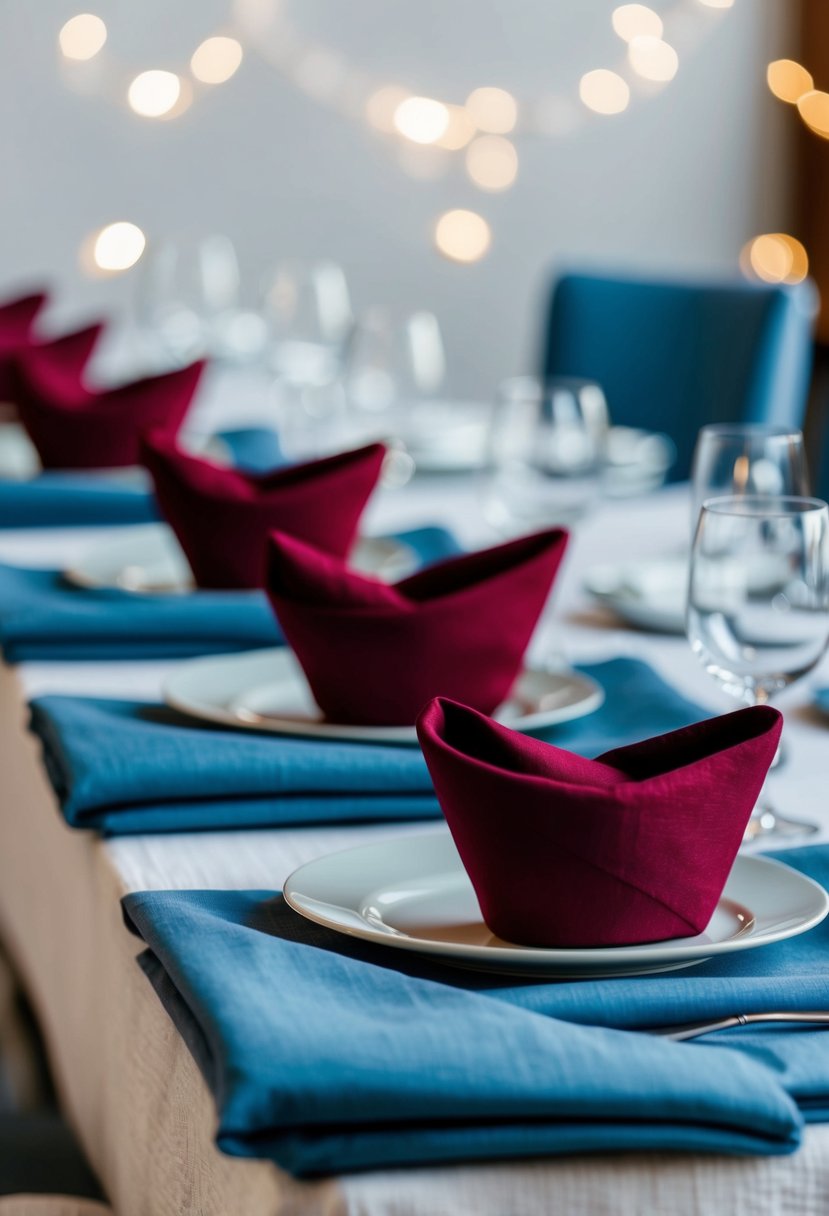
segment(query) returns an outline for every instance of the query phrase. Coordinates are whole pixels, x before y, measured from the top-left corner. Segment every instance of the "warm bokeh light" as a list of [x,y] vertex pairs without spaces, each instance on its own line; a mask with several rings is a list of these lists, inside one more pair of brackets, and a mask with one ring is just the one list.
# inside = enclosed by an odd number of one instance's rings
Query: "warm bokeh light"
[[632,67],[637,74],[645,79],[658,82],[667,82],[673,79],[678,69],[679,64],[677,52],[671,45],[659,38],[649,36],[637,36],[631,40],[628,50],[628,56]]
[[663,31],[663,22],[658,13],[643,4],[633,3],[622,5],[615,9],[612,15],[613,29],[619,37],[628,42],[636,37],[643,36],[661,38]]
[[612,115],[622,112],[627,108],[630,98],[630,89],[625,80],[618,74],[607,69],[595,69],[582,76],[579,85],[579,95],[585,106],[597,113],[605,115]]
[[107,29],[103,20],[96,15],[89,13],[81,13],[67,21],[59,31],[59,43],[62,54],[69,59],[82,61],[91,59],[101,50],[107,40]]
[[447,150],[456,151],[466,146],[476,133],[476,127],[464,106],[450,105],[446,107],[450,118],[447,127],[441,138],[435,142],[439,147]]
[[432,144],[439,140],[447,130],[449,123],[449,112],[447,107],[441,102],[431,98],[414,96],[402,101],[397,107],[394,114],[394,125],[396,130],[405,137],[416,143],[423,144]]
[[491,230],[486,220],[477,213],[462,209],[447,211],[438,219],[435,229],[435,242],[438,249],[448,259],[463,263],[471,263],[480,260],[487,252],[491,244]]
[[515,127],[518,116],[518,107],[515,99],[508,91],[495,87],[480,87],[469,94],[465,104],[469,117],[478,129],[489,134],[507,134]]
[[770,283],[784,283],[791,284],[801,282],[808,274],[809,264],[806,249],[800,241],[786,233],[769,233],[759,235],[745,245],[741,253],[740,263],[744,273]]
[[824,138],[829,138],[829,93],[817,90],[813,90],[801,96],[797,101],[797,108],[805,124],[815,133]]
[[223,36],[214,36],[203,41],[191,57],[190,65],[193,76],[204,84],[220,84],[230,79],[238,69],[242,61],[243,51],[241,44],[234,38]]
[[366,118],[370,125],[378,130],[389,134],[395,132],[395,114],[398,108],[410,95],[408,91],[399,86],[389,85],[376,90],[368,99],[365,106],[365,112]]
[[499,191],[507,189],[514,183],[518,170],[518,157],[514,145],[507,139],[501,136],[483,135],[474,139],[467,149],[465,161],[469,177],[479,187],[488,191]]
[[814,83],[811,74],[801,65],[795,61],[788,59],[780,59],[769,64],[767,70],[767,80],[770,91],[779,99],[790,104],[796,104],[801,97],[814,89]]
[[144,252],[146,241],[144,234],[137,225],[123,220],[106,226],[91,238],[91,254],[95,267],[105,272],[119,272],[130,268],[138,261]]
[[141,73],[132,80],[127,95],[129,104],[135,113],[145,117],[163,117],[173,110],[181,95],[181,81],[175,73],[163,70],[150,70]]

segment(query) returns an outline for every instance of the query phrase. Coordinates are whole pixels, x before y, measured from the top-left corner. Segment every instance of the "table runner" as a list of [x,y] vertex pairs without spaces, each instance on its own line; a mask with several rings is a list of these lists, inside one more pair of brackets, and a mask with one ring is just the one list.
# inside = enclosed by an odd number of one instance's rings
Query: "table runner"
[[[42,743],[46,766],[66,821],[73,827],[93,827],[111,836],[132,833],[432,817],[441,815],[422,755],[416,747],[340,743],[216,729],[192,723],[162,705],[54,695],[36,698],[31,705],[31,728]],[[641,660],[619,658],[578,668],[601,683],[607,697],[601,708],[586,717],[545,731],[543,736],[564,747],[590,755],[699,720],[707,712],[674,690]]]
[[34,528],[147,523],[159,519],[158,509],[150,488],[120,484],[115,479],[95,478],[82,474],[47,472],[26,481],[0,480],[0,529]]

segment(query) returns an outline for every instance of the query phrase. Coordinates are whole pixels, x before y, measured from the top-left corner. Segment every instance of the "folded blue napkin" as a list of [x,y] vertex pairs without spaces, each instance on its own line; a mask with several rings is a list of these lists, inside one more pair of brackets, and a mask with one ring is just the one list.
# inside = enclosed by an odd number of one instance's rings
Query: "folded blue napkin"
[[[298,1177],[450,1161],[633,1150],[783,1155],[798,1147],[803,1122],[829,1118],[829,1032],[788,1027],[724,1032],[703,1041],[674,1043],[624,1028],[671,1024],[751,1009],[829,1009],[829,921],[800,937],[672,974],[577,983],[524,982],[438,966],[421,957],[338,935],[299,918],[273,893],[185,891],[131,894],[123,901],[127,923],[149,946],[139,961],[199,1065],[217,1103],[219,1147],[232,1155],[268,1158]],[[829,882],[829,846],[818,846],[784,854],[785,861],[822,882]]]
[[[274,826],[293,824],[422,818],[441,815],[422,755],[417,748],[341,743],[216,729],[193,723],[161,705],[52,695],[32,701],[30,729],[41,739],[46,766],[66,821],[72,826],[94,828],[106,834]],[[694,722],[707,713],[680,695],[640,660],[622,658],[580,668],[603,685],[607,696],[603,707],[585,718],[547,730],[544,737],[587,755]]]
[[[116,590],[85,590],[67,584],[59,571],[25,569],[0,564],[0,642],[6,662],[65,660],[104,660],[187,657],[215,653],[227,653],[278,645],[284,640],[263,591],[199,591],[184,595],[142,595]],[[400,539],[415,550],[421,563],[426,564],[457,553],[457,543],[444,529],[424,528],[401,534]]]
[[146,523],[158,519],[158,508],[150,488],[119,482],[115,479],[81,473],[45,472],[29,480],[22,481],[0,480],[0,529],[71,527]]

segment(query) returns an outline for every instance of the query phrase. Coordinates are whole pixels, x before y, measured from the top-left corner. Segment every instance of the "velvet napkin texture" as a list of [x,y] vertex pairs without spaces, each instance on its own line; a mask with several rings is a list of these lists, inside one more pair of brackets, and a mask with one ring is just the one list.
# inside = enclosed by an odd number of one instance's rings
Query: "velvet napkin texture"
[[418,718],[418,734],[440,803],[489,929],[507,941],[543,947],[594,947],[626,945],[692,936],[705,931],[722,892],[780,738],[782,715],[768,706],[740,710],[587,759],[511,730],[456,702],[437,697]]
[[173,371],[140,379],[107,390],[91,390],[78,383],[72,386],[60,369],[41,359],[18,360],[14,370],[14,396],[20,416],[45,468],[115,468],[139,464],[140,435],[155,427],[175,436],[183,421],[197,389],[205,364],[201,361]]
[[[190,657],[247,650],[282,644],[284,638],[263,591],[201,591],[180,595],[143,595],[117,590],[86,590],[67,584],[59,571],[29,569],[0,565],[0,645],[6,662],[65,660],[101,660]],[[432,562],[458,550],[453,537],[442,528],[424,528],[400,534],[398,538],[415,551],[422,562]]]
[[[219,729],[193,722],[158,704],[51,695],[37,698],[31,705],[31,729],[41,741],[45,762],[64,818],[73,827],[95,829],[109,835],[137,833],[439,817],[440,811],[424,759],[417,748],[333,742]],[[651,668],[636,659],[620,658],[580,668],[604,687],[607,697],[601,708],[586,717],[548,729],[544,736],[572,750],[588,755],[700,719],[707,712],[672,689]]]
[[422,706],[436,694],[448,695],[490,712],[505,699],[520,670],[521,663],[559,567],[568,539],[565,531],[554,529],[459,557],[417,573],[390,587],[353,571],[344,562],[285,534],[272,534],[268,552],[267,591],[276,614],[321,709],[331,721],[364,724],[413,724]]
[[0,307],[0,401],[9,401],[14,398],[14,372],[18,355],[34,341],[33,329],[36,318],[48,301],[48,293],[39,291],[4,302]]
[[[800,1142],[802,1122],[829,1119],[829,1033],[803,1027],[755,1027],[724,1032],[692,1043],[674,1043],[630,1031],[754,1011],[829,1009],[829,921],[799,937],[663,975],[576,982],[531,982],[435,966],[412,954],[354,941],[298,918],[273,892],[153,892],[129,895],[123,902],[128,923],[149,947],[139,961],[206,1078],[217,1105],[219,1147],[231,1155],[267,1158],[299,1177],[444,1162],[636,1150],[739,1154],[791,1153]],[[777,855],[824,885],[829,884],[829,846],[813,846]]]
[[266,541],[270,530],[281,530],[345,559],[356,536],[359,519],[379,477],[386,449],[380,444],[260,474],[225,467],[183,452],[168,435],[152,434],[143,442],[142,459],[152,475],[161,512],[175,533],[187,557],[198,586],[210,589],[259,587],[264,583]]

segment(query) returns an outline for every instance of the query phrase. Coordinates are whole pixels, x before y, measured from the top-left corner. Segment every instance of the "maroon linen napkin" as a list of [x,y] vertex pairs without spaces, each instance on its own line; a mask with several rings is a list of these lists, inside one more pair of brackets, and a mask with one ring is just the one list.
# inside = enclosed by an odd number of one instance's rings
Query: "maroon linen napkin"
[[45,468],[110,468],[131,466],[139,463],[140,436],[148,430],[158,428],[171,435],[176,435],[191,404],[205,366],[203,360],[167,373],[146,377],[106,390],[90,390],[78,382],[72,385],[63,368],[49,360],[27,358],[19,361],[16,371],[17,383],[15,396],[21,418]]
[[505,700],[521,668],[522,660],[556,575],[569,536],[557,528],[435,564],[391,586],[351,571],[345,563],[284,534],[271,535],[265,584],[277,618],[304,671],[319,706],[330,720],[368,725],[413,725],[420,710],[432,696],[443,694],[464,700],[490,712]]
[[440,803],[489,929],[507,941],[542,947],[610,947],[692,936],[704,932],[719,900],[779,740],[783,716],[771,707],[746,708],[589,759],[511,730],[465,706],[439,696],[425,708],[418,721],[419,739]]
[[258,475],[225,467],[183,452],[169,436],[153,434],[145,438],[141,458],[152,475],[160,508],[184,549],[198,585],[204,588],[250,588],[263,586],[267,537],[275,529],[302,539],[328,553],[345,558],[356,536],[360,517],[380,475],[386,448],[378,444]]
[[36,292],[10,300],[0,305],[0,400],[5,401],[12,399],[14,391],[13,371],[16,359],[20,352],[29,346],[33,339],[33,328],[36,317],[48,302],[48,294],[44,292]]

